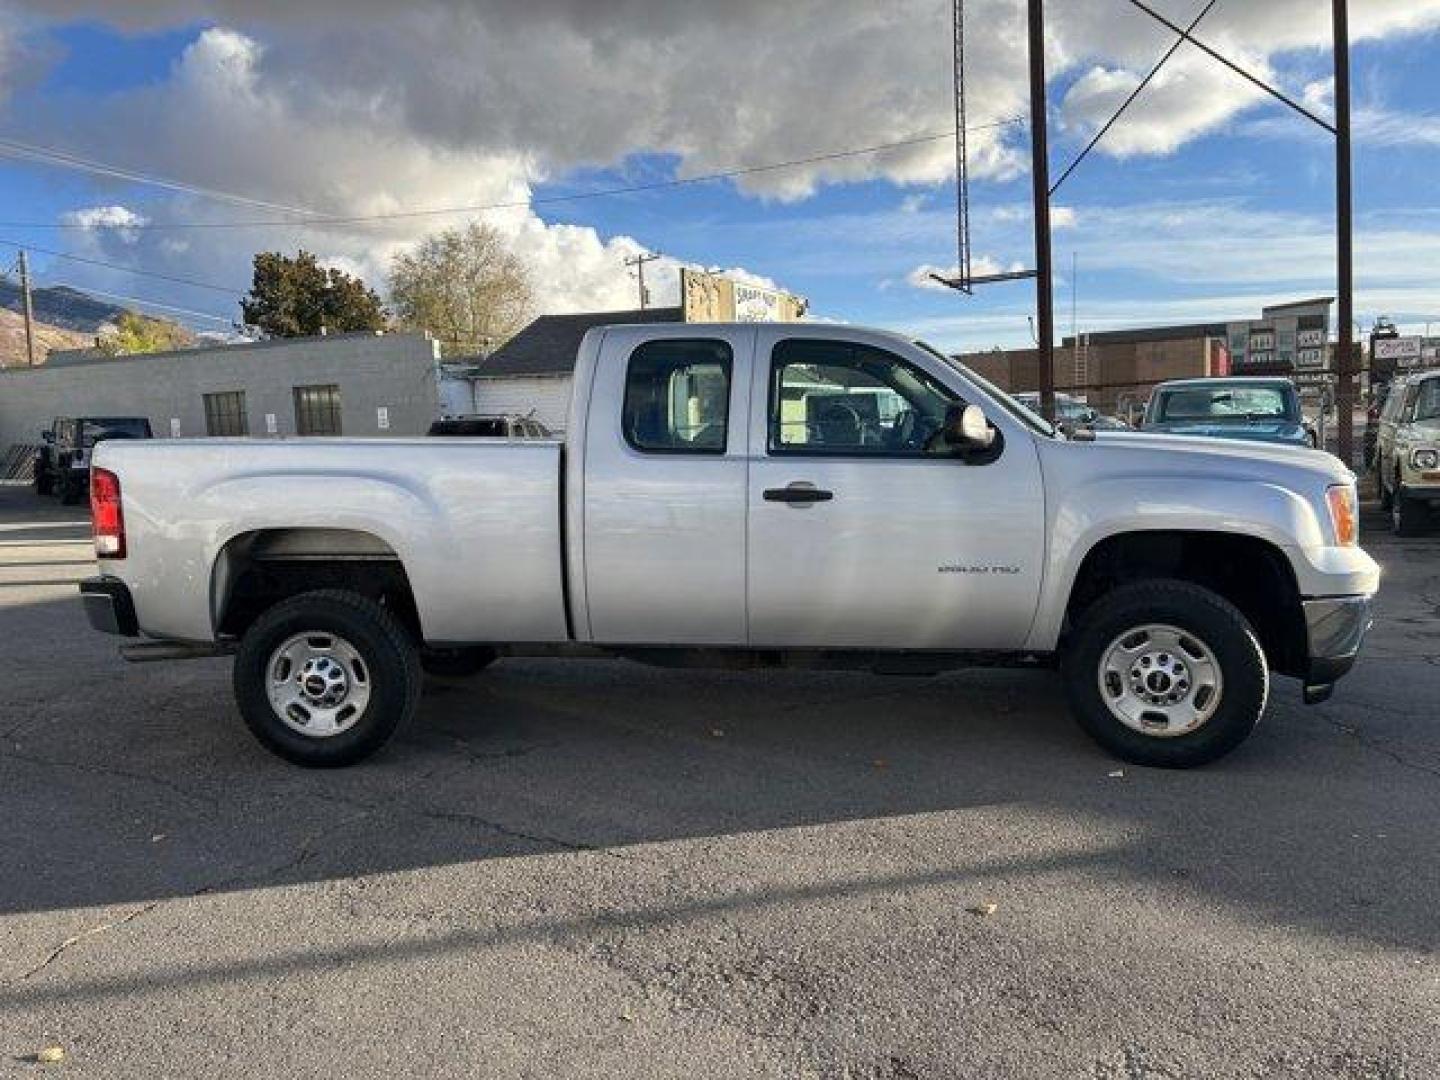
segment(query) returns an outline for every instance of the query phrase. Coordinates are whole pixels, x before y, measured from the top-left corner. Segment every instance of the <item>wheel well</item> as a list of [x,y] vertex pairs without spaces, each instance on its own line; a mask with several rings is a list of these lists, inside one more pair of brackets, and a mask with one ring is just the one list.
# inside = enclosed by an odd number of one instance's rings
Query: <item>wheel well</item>
[[1245,535],[1209,532],[1158,531],[1122,534],[1102,540],[1087,555],[1075,579],[1067,609],[1067,620],[1072,625],[1090,605],[1117,586],[1137,579],[1163,577],[1184,580],[1209,588],[1236,606],[1255,629],[1271,668],[1283,674],[1302,675],[1307,661],[1308,644],[1297,583],[1291,565],[1281,550],[1267,541]]
[[213,620],[218,637],[239,638],[257,618],[276,603],[305,592],[324,589],[341,589],[371,598],[391,610],[418,640],[422,637],[418,610],[405,567],[396,552],[379,537],[359,531],[318,528],[261,529],[234,537],[224,546],[216,562],[212,578]]

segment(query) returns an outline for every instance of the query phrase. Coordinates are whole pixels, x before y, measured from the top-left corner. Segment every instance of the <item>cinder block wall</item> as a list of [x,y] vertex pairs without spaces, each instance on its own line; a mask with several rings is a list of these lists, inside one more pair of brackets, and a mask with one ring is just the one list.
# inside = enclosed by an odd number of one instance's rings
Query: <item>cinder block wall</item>
[[[172,435],[172,420],[178,421],[181,437],[206,436],[204,394],[244,390],[250,436],[267,436],[266,414],[275,416],[276,435],[294,435],[296,430],[293,390],[297,386],[335,384],[340,388],[344,436],[422,435],[439,412],[435,344],[422,336],[393,334],[316,337],[110,359],[52,363],[37,367],[0,370],[0,450],[14,443],[34,443],[56,416],[147,416],[158,438]],[[388,410],[389,430],[380,430],[377,409]]]

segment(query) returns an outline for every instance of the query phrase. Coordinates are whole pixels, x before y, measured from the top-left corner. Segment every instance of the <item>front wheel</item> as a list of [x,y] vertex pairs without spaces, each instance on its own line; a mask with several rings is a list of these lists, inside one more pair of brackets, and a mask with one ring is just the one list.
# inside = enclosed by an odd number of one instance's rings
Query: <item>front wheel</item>
[[1206,764],[1230,752],[1251,734],[1266,706],[1269,673],[1259,641],[1242,613],[1217,593],[1185,581],[1157,579],[1120,586],[1083,612],[1067,643],[1063,669],[1068,698],[1077,721],[1096,741],[1126,761],[1148,766],[1185,768]]
[[415,642],[392,613],[372,600],[348,591],[328,590],[300,594],[269,609],[245,633],[237,653],[233,677],[235,695],[246,724],[261,743],[283,758],[306,767],[333,767],[354,764],[375,753],[416,710],[421,690],[421,671]]

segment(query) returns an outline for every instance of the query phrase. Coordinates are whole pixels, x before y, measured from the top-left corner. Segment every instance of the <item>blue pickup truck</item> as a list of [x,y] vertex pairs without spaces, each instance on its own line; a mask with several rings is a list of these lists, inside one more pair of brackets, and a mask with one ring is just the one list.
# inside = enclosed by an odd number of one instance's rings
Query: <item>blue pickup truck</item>
[[1152,393],[1140,426],[1143,431],[1182,435],[1215,437],[1315,447],[1315,434],[1303,418],[1296,384],[1285,378],[1227,377],[1223,378],[1176,380],[1159,384]]

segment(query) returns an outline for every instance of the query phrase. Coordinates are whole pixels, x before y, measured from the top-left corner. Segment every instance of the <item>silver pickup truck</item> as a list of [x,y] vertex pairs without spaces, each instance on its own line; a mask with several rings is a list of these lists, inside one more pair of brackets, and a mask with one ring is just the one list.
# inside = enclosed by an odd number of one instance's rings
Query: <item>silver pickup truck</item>
[[83,603],[96,629],[155,641],[125,647],[132,660],[235,653],[234,688],[242,717],[265,746],[300,765],[349,765],[378,750],[417,709],[424,670],[451,676],[476,672],[501,655],[619,656],[672,665],[848,667],[925,674],[978,663],[1060,667],[1074,717],[1105,747],[1130,762],[1184,768],[1216,759],[1245,740],[1265,710],[1272,672],[1300,679],[1306,702],[1323,701],[1357,657],[1380,570],[1357,545],[1356,481],[1337,459],[1315,450],[1116,432],[1070,438],[930,346],[888,333],[819,324],[612,326],[592,331],[580,346],[566,442],[453,439],[175,440],[102,443],[95,455],[91,502],[102,575],[81,584]]

